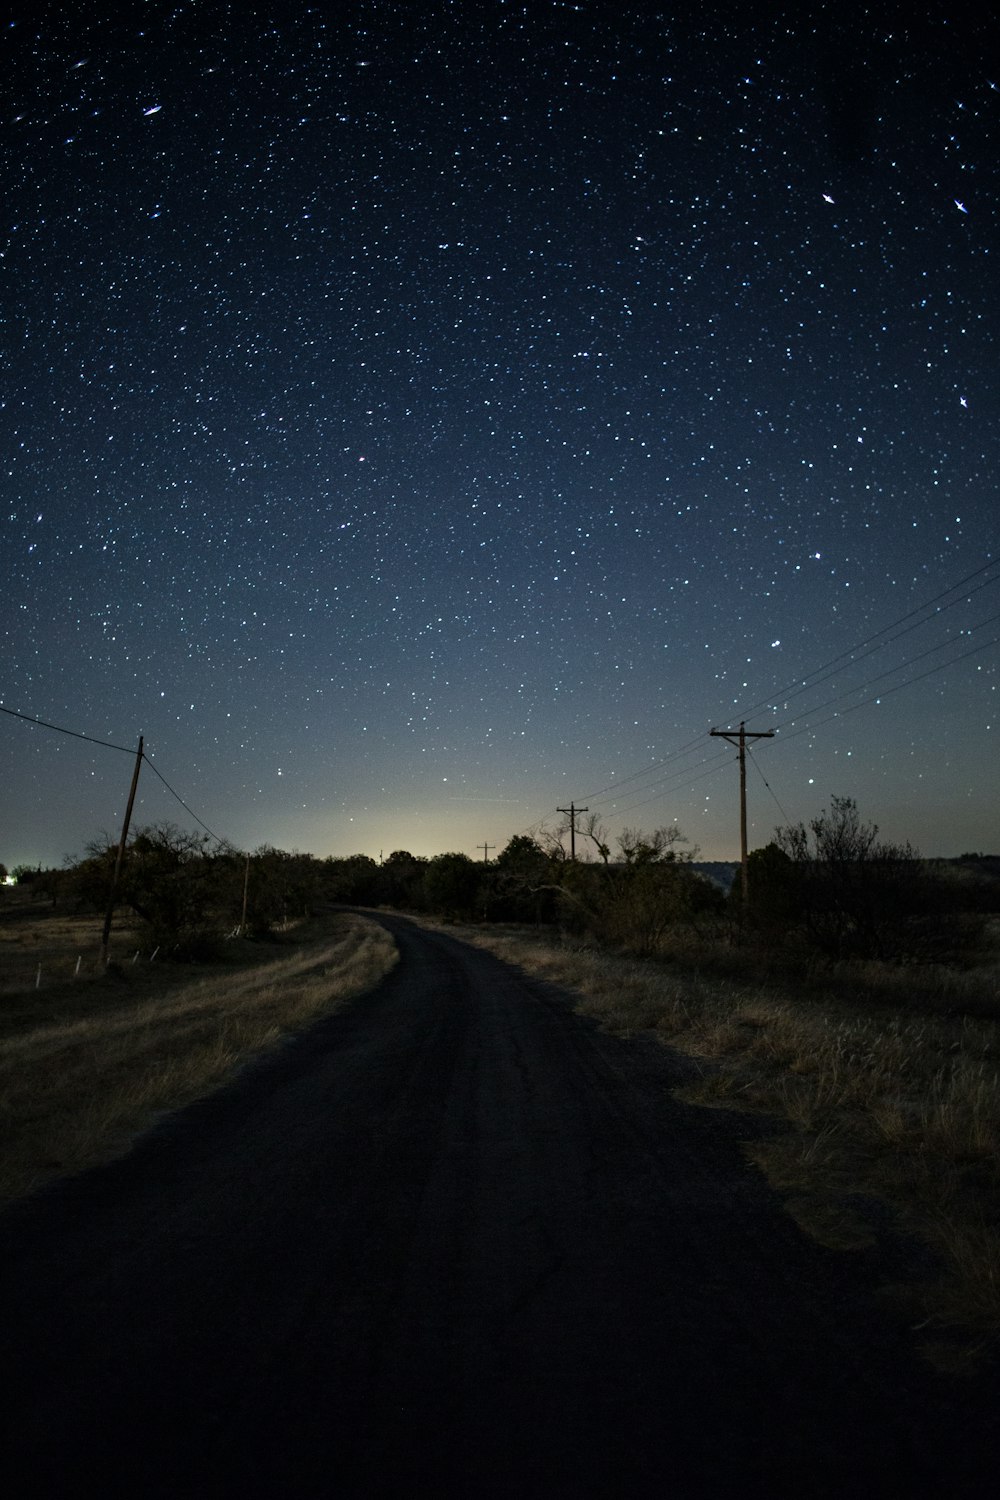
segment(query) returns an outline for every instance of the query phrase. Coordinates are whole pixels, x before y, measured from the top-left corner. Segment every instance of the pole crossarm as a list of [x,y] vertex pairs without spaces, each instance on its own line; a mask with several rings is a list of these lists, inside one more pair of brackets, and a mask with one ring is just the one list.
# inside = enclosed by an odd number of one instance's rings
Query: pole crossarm
[[741,723],[740,730],[718,730],[714,729],[710,731],[710,736],[724,738],[737,749],[748,740],[770,737],[775,737],[776,731],[768,731],[756,732],[746,731]]

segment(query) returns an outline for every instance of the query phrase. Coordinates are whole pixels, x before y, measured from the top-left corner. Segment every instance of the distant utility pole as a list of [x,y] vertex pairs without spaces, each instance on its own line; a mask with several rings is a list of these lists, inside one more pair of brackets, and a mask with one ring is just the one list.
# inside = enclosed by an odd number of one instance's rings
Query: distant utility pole
[[745,909],[748,899],[748,862],[747,839],[746,794],[746,741],[774,736],[775,731],[755,732],[745,731],[745,724],[741,721],[738,731],[710,731],[710,736],[723,738],[739,749],[740,783],[740,826],[741,848],[741,883],[742,901]]
[[109,959],[110,935],[120,873],[124,857],[127,839],[143,755],[143,738],[140,734],[137,753],[120,841],[117,852],[102,937],[102,964],[107,967]]
[[496,845],[489,845],[487,842],[482,845],[476,846],[478,849],[482,849],[484,852],[484,863],[488,865],[488,853],[490,849],[495,849]]
[[572,801],[570,806],[566,808],[557,807],[556,811],[567,814],[570,819],[571,855],[571,860],[575,861],[575,818],[577,814],[588,812],[590,808],[577,808]]
[[242,936],[245,932],[247,917],[250,864],[251,857],[249,851],[246,855],[243,887],[242,906],[239,933]]

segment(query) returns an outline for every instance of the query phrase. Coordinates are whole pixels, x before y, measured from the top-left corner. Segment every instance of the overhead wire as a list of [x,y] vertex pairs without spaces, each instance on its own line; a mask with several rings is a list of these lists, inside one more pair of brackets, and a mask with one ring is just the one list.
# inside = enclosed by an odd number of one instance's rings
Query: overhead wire
[[[986,579],[975,588],[958,597],[934,613],[907,625],[915,615],[922,614],[943,599],[992,568],[1000,566],[1000,559],[994,558],[923,603],[821,665],[805,677],[794,680],[768,697],[738,711],[738,717],[745,719],[762,708],[770,707],[779,699],[787,702],[833,675],[837,667],[848,660],[859,661],[948,610],[966,601],[984,588],[1000,582],[1000,571],[994,578]],[[902,625],[907,626],[887,641],[881,640]]]
[[745,746],[745,752],[747,757],[756,770],[782,815],[786,823],[790,824],[791,820],[764,774],[749,746]]
[[[815,724],[806,724],[792,733],[780,736],[782,743],[811,732],[835,720],[844,718],[849,714],[911,686],[992,646],[1000,645],[1000,635],[969,649],[944,663],[940,663],[924,672],[892,687],[881,690],[871,697],[831,715]],[[836,698],[830,702],[836,702],[841,700]]]
[[137,752],[135,747],[127,747],[103,740],[99,740],[92,736],[57,725],[37,717],[21,713],[0,705],[0,713],[16,718],[39,727],[43,727],[68,736],[102,747],[133,755]]
[[[785,704],[834,676],[841,664],[860,662],[998,581],[1000,572],[934,611],[934,606],[997,566],[1000,559],[990,558],[987,562],[874,633],[822,664],[812,675],[794,680],[765,699],[738,711],[741,720],[781,699]],[[729,756],[703,757],[693,776],[675,766],[644,786],[634,786],[627,795],[641,798],[620,808],[616,799],[622,788],[649,776],[697,749],[704,739],[700,734],[641,769],[582,794],[583,801],[615,794],[613,805],[617,816],[639,808],[667,793],[667,783],[687,787],[719,771]],[[780,743],[789,741],[925,679],[1000,642],[997,638],[979,645],[825,719],[780,735]],[[778,731],[796,724],[906,669],[955,643],[945,640],[776,726]],[[97,738],[0,705],[0,713],[103,748],[133,755],[133,748]],[[181,807],[220,845],[226,843],[192,810],[144,752],[143,758]],[[543,826],[548,815],[543,815],[524,830],[533,833]],[[969,628],[979,630],[1000,619],[999,613]],[[779,801],[757,765],[764,784],[787,819]]]
[[[634,786],[629,790],[620,793],[619,784],[613,783],[604,789],[610,796],[597,799],[614,802],[619,795],[626,797],[643,794],[654,786],[661,786],[666,782],[671,782],[678,779],[682,782],[690,770],[699,768],[707,760],[703,734],[673,757],[665,758],[663,765],[669,766],[657,777],[643,786]],[[696,764],[685,769],[678,765],[668,765],[668,759],[681,760],[697,751],[700,757]],[[594,794],[588,794],[588,801],[594,800]],[[622,786],[628,785],[624,780]]]
[[[957,644],[953,637],[925,650],[884,671],[805,711],[803,717],[807,717],[871,687],[885,679],[911,667],[951,645]],[[1000,612],[997,613],[969,628],[978,630],[995,623],[1000,619]],[[798,723],[798,717],[793,717],[782,724],[778,724],[775,729],[779,731],[786,726]],[[955,661],[963,660],[964,653],[940,664],[942,669]],[[785,735],[783,739],[790,739],[791,735]],[[975,649],[985,649],[986,644]]]
[[[894,686],[882,689],[871,697],[831,715],[817,723],[807,723],[790,733],[780,734],[774,742],[780,744],[812,731],[928,678],[994,645],[1000,645],[1000,635],[988,641],[982,642]],[[731,762],[731,756],[724,752],[712,761],[707,759],[701,763],[705,768],[689,778],[682,772],[674,771],[666,773],[659,781],[642,788],[634,788],[634,794],[641,798],[622,807],[614,806],[615,815],[620,816],[660,799],[670,789],[662,784],[673,780],[677,787],[689,787],[721,770],[722,765]],[[808,717],[878,683],[884,678],[906,669],[954,642],[954,638],[950,641],[942,642],[866,681],[807,711],[803,717]],[[786,821],[791,821],[755,759],[751,756],[752,761]],[[998,614],[978,623],[971,629],[980,629],[993,623],[1000,618]],[[528,826],[525,832],[533,832],[544,825],[544,816]],[[787,723],[796,724],[799,719],[792,719]],[[652,792],[651,796],[643,796],[647,792]]]
[[[36,726],[45,728],[101,747],[118,751],[134,756],[136,752],[134,747],[122,746],[112,742],[99,740],[92,736],[57,725],[34,716],[27,715],[0,705],[0,712]],[[170,793],[196,823],[220,845],[224,845],[229,842],[217,835],[189,806],[164,777],[144,750],[141,757]]]
[[143,760],[159,779],[170,793],[196,823],[210,835],[219,845],[224,845],[229,842],[217,835],[187,804],[165,778],[149,757],[144,751]]
[[[624,814],[664,795],[671,789],[663,784],[669,781],[679,787],[686,787],[701,779],[707,774],[714,774],[729,758],[727,754],[715,751],[707,771],[702,771],[700,767],[706,763],[704,759],[693,770],[699,772],[693,778],[685,771],[674,768],[667,772],[657,781],[645,787],[635,787],[627,796],[638,796],[641,800],[637,802],[628,802],[624,808],[613,804],[615,816]],[[544,814],[520,830],[524,834],[534,837],[537,832],[544,828],[550,814]],[[651,790],[653,786],[657,789],[651,797],[643,795]],[[583,794],[585,800],[591,801],[594,794]],[[700,742],[701,736],[691,742],[687,748]]]
[[644,787],[633,788],[628,797],[642,797],[641,802],[627,802],[624,807],[618,806],[614,799],[609,799],[607,810],[613,809],[617,816],[639,806],[643,806],[653,799],[645,794],[653,792],[655,797],[661,797],[674,790],[693,784],[693,780],[701,779],[702,774],[712,772],[730,761],[729,752],[716,750],[710,754],[703,755],[699,762],[685,770],[673,769],[657,780]]
[[[1000,636],[990,641],[982,642],[915,676],[882,690],[870,697],[816,723],[807,723],[792,733],[780,735],[782,743],[816,730],[864,707],[878,702],[894,693],[925,679],[995,644],[1000,644]],[[915,657],[883,673],[808,711],[807,717],[843,700],[895,673],[915,664],[954,642],[947,641],[929,648]],[[746,753],[782,814],[787,825],[791,821],[748,745]],[[979,629],[1000,619],[1000,612],[970,628]],[[793,724],[799,721],[794,719],[788,722]]]
[[606,785],[581,794],[583,798],[597,797],[610,790],[615,790],[664,765],[667,760],[677,758],[702,742],[702,737],[700,734],[675,750],[670,751],[649,766],[620,779],[610,782]]
[[[731,757],[728,753],[716,758],[715,763],[709,765],[703,770],[689,778],[682,778],[677,785],[686,789],[711,776],[718,774],[725,766],[731,762]],[[669,789],[658,789],[650,795],[623,808],[614,807],[615,816],[621,816],[661,799]]]
[[[787,702],[834,676],[838,667],[848,661],[861,661],[924,624],[929,623],[948,610],[968,600],[983,589],[1000,581],[1000,573],[983,581],[935,611],[934,606],[990,571],[1000,566],[1000,559],[991,559],[888,624],[822,664],[806,678],[798,678],[759,702],[739,710],[739,718],[744,719],[761,708],[770,707],[779,699]],[[667,753],[657,761],[620,779],[615,780],[582,795],[581,800],[589,801],[648,776],[697,747],[702,739],[700,735]],[[811,715],[908,667],[950,644],[945,641],[859,684],[832,699],[805,711],[805,716]],[[657,797],[667,790],[663,783],[676,780],[678,786],[691,784],[683,773],[673,769],[643,787],[634,787],[634,793],[639,794],[658,788]],[[615,807],[616,815],[646,805],[656,797],[644,797],[641,801],[629,804],[626,808]],[[978,629],[993,622],[995,615],[971,628]],[[970,651],[952,659],[957,663]],[[795,736],[784,734],[780,739],[787,740]],[[927,673],[911,680],[920,682]],[[797,723],[799,719],[793,718],[785,723]],[[708,759],[702,759],[701,765],[709,765]]]

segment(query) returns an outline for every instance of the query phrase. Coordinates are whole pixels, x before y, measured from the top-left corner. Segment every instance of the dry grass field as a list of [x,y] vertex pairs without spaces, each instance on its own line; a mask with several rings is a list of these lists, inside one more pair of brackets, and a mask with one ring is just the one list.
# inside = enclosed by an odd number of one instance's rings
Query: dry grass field
[[47,914],[39,909],[8,907],[0,913],[0,1117],[4,1144],[0,1172],[0,1203],[26,1194],[51,1177],[79,1171],[120,1154],[159,1116],[223,1084],[248,1058],[279,1043],[282,1037],[371,988],[398,961],[395,945],[383,929],[356,916],[341,914],[302,924],[277,945],[231,941],[225,962],[200,967],[131,961],[137,947],[128,928],[116,928],[114,950],[121,958],[104,974],[97,962],[100,920]]
[[740,982],[683,964],[634,959],[541,936],[533,929],[448,929],[532,973],[580,992],[578,1009],[625,1036],[648,1030],[699,1062],[702,1078],[680,1096],[699,1105],[765,1112],[787,1126],[746,1147],[802,1227],[831,1248],[870,1247],[888,1225],[924,1242],[932,1270],[922,1285],[894,1288],[929,1355],[942,1367],[965,1369],[977,1355],[1000,1349],[1000,962],[969,971],[863,968],[825,974],[793,988],[776,982]]

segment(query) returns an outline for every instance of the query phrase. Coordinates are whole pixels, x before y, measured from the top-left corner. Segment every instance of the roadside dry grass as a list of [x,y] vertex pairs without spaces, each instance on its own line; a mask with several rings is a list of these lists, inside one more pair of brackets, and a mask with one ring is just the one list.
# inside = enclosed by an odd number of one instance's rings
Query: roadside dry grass
[[795,987],[775,982],[743,984],[678,965],[625,957],[542,937],[531,929],[465,928],[459,935],[530,972],[580,992],[578,1010],[625,1036],[648,1030],[698,1062],[702,1076],[678,1094],[694,1104],[765,1112],[784,1120],[789,1129],[749,1143],[746,1148],[806,1232],[839,1250],[871,1246],[887,1226],[918,1238],[930,1249],[928,1279],[919,1287],[895,1288],[931,1357],[942,1367],[961,1369],[977,1355],[1000,1347],[1000,965],[970,973],[906,979],[906,971],[865,971],[848,990],[843,973]]
[[[198,974],[180,966],[127,966],[99,976],[29,989],[10,989],[0,997],[0,1120],[4,1145],[0,1173],[0,1202],[23,1196],[51,1177],[73,1173],[126,1152],[135,1137],[160,1116],[220,1086],[249,1058],[280,1043],[282,1037],[372,988],[398,959],[396,947],[386,931],[356,915],[342,914],[302,926],[288,943],[275,947],[246,943],[231,944],[229,962]],[[58,927],[71,950],[85,937],[86,931],[64,918]],[[46,951],[54,952],[54,930],[45,934]]]
[[[0,908],[0,1000],[5,1001],[38,986],[45,989],[79,980],[97,977],[100,972],[100,941],[102,918],[97,916],[83,918],[51,910],[48,903],[13,903],[8,899]],[[135,924],[117,919],[113,951],[116,958],[129,962],[141,941]]]

